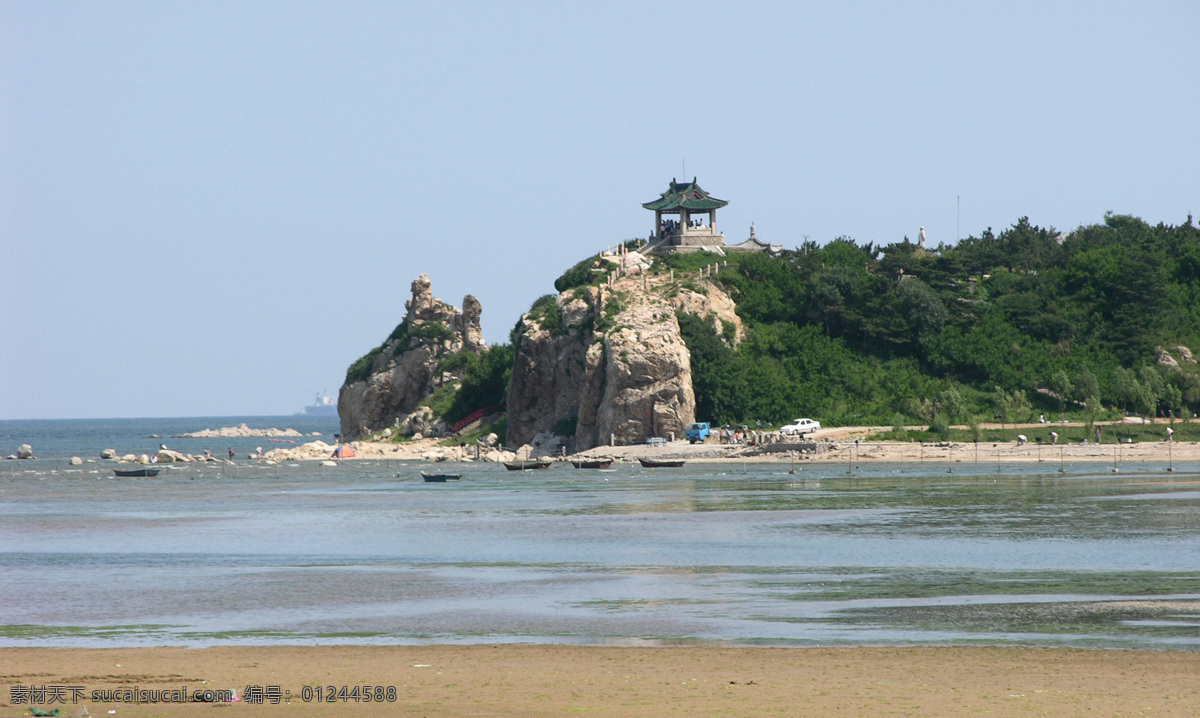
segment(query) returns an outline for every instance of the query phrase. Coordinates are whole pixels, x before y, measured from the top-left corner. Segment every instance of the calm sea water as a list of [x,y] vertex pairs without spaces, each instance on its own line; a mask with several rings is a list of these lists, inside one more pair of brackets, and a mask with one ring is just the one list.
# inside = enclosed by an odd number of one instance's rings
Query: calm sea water
[[[117,479],[104,461],[71,467],[67,457],[95,457],[103,447],[141,454],[164,442],[183,451],[224,450],[231,440],[179,440],[147,438],[237,423],[335,433],[336,421],[298,417],[72,422],[0,422],[0,452],[30,442],[39,460],[0,462],[0,645],[184,645],[298,643],[529,642],[599,644],[1010,644],[1200,649],[1200,466],[1125,464],[1117,475],[1106,465],[1033,464],[1022,466],[916,464],[805,465],[793,476],[786,465],[699,465],[656,471],[618,464],[612,472],[582,471],[559,465],[547,471],[516,473],[491,465],[457,464],[465,477],[458,483],[424,484],[418,462],[346,462],[341,465],[168,465],[156,479]],[[264,440],[248,439],[233,447],[242,455]]]

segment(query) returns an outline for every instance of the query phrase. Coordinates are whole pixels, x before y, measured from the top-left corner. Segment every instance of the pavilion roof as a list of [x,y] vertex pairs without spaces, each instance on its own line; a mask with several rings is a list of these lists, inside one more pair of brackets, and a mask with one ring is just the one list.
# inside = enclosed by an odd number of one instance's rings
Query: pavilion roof
[[691,183],[680,183],[673,179],[667,191],[661,194],[660,199],[642,204],[645,209],[668,212],[684,208],[691,210],[710,210],[726,206],[729,202],[711,197],[708,193],[699,186],[694,178]]

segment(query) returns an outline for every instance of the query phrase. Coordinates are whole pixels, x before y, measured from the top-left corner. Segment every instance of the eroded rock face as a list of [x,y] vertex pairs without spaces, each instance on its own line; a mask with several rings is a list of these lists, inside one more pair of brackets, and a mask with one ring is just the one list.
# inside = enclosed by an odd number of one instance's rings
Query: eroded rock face
[[349,441],[364,437],[371,432],[393,426],[398,419],[405,422],[431,394],[444,386],[457,384],[461,378],[461,370],[438,370],[442,361],[464,351],[480,354],[486,347],[479,322],[483,307],[475,297],[466,295],[463,312],[433,296],[429,277],[423,273],[411,284],[411,297],[405,302],[406,316],[400,328],[376,350],[365,378],[357,377],[344,384],[339,392],[338,409],[344,440]]
[[559,330],[545,328],[542,321],[527,314],[523,315],[507,402],[508,432],[506,444],[516,446],[531,442],[538,433],[552,431],[558,422],[580,414],[581,387],[587,382],[587,354],[597,310],[598,290],[589,287],[578,292],[564,293],[557,298],[557,306],[562,316]]
[[576,432],[577,451],[613,441],[622,444],[640,443],[651,437],[682,436],[687,425],[694,421],[695,405],[690,369],[690,355],[680,336],[679,326],[672,308],[662,302],[633,300],[616,318],[616,327],[589,351],[589,362],[596,370],[589,374]]
[[[544,311],[540,317],[523,316],[508,400],[508,446],[530,443],[541,433],[568,426],[575,419],[572,451],[580,451],[615,440],[619,444],[640,443],[651,437],[681,436],[686,426],[694,421],[695,404],[690,373],[690,355],[680,335],[673,297],[662,291],[640,289],[639,280],[619,282],[615,288],[586,287],[565,292],[556,299],[561,321],[547,321]],[[710,302],[702,302],[707,313],[715,311]]]
[[736,311],[736,304],[726,293],[716,286],[707,283],[699,287],[704,291],[700,293],[682,287],[670,300],[674,308],[685,313],[699,316],[710,320],[718,336],[724,336],[727,326],[733,326],[732,344],[735,346],[743,340],[745,334],[742,322]]

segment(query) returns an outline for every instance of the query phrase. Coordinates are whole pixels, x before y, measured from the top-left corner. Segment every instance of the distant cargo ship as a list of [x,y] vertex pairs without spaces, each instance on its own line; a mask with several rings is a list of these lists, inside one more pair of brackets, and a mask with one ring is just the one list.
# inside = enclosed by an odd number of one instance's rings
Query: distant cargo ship
[[305,406],[305,413],[309,415],[334,417],[338,416],[337,405],[336,400],[327,394],[319,393],[316,396],[315,405]]

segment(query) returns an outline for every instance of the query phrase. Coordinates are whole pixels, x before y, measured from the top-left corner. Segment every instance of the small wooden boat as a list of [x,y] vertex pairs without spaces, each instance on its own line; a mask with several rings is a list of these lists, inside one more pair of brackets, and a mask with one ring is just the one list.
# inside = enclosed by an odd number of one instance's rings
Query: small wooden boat
[[462,478],[462,474],[444,473],[435,473],[422,471],[421,473],[425,482],[438,482],[457,481]]
[[543,459],[538,460],[530,460],[510,462],[503,462],[506,469],[510,471],[541,470],[550,468],[551,463],[549,460]]
[[136,469],[112,469],[117,477],[154,477],[158,475],[160,470],[156,468],[140,468]]
[[643,458],[639,457],[639,461],[642,466],[646,468],[675,468],[684,467],[686,460],[666,459],[660,460]]
[[572,460],[573,466],[578,469],[607,469],[613,463],[613,459],[609,458],[603,458],[599,459]]

